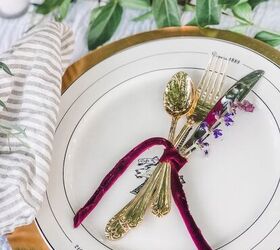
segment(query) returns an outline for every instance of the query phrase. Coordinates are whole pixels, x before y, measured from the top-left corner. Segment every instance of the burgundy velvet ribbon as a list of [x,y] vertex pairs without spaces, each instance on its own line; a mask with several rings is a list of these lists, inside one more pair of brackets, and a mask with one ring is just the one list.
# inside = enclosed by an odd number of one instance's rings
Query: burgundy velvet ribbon
[[171,168],[171,183],[172,195],[175,203],[180,213],[186,227],[192,239],[198,250],[210,250],[212,249],[203,236],[200,229],[199,228],[195,222],[189,210],[189,209],[185,193],[183,189],[183,187],[179,177],[178,172],[175,168]]
[[179,178],[178,171],[186,164],[187,160],[179,154],[176,148],[169,141],[164,138],[159,137],[156,137],[145,140],[134,148],[121,159],[114,167],[104,178],[98,188],[87,202],[77,213],[74,218],[74,228],[78,227],[82,222],[91,212],[94,209],[105,194],[125,171],[134,160],[145,151],[151,147],[157,145],[163,145],[165,148],[164,152],[160,159],[160,162],[169,162],[171,166],[171,181],[172,195],[187,228],[198,250],[210,250],[211,248],[206,241],[203,236],[201,232],[190,213],[183,188]]

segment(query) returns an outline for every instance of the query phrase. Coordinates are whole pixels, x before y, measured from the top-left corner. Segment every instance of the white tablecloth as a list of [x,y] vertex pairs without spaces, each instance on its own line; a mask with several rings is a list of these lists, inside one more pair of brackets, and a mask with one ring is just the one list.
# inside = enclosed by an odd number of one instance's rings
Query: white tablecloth
[[[75,50],[72,57],[72,61],[75,61],[88,52],[87,45],[87,32],[90,15],[91,10],[98,5],[98,0],[78,0],[71,8],[68,15],[64,21],[72,27],[75,37]],[[44,19],[51,19],[51,16],[43,16],[34,12],[34,6],[30,5],[29,11],[24,15],[16,19],[6,19],[0,18],[0,35],[1,39],[0,48],[0,53],[9,48],[16,40],[20,38],[25,31],[32,26],[40,22]],[[253,14],[253,22],[259,27],[280,33],[280,0],[270,0],[265,2],[256,7]],[[122,22],[112,38],[111,41],[117,40],[124,37],[141,32],[151,30],[156,28],[154,21],[152,19],[141,22],[137,22],[131,21],[132,19],[143,12],[134,10],[126,10],[123,14]],[[233,17],[222,16],[222,24],[216,27],[221,28],[225,28],[233,26],[236,23]],[[187,23],[192,17],[192,13],[188,12],[183,15],[182,19],[182,23]],[[246,32],[247,35],[252,36],[259,30],[256,28],[249,28]],[[0,0],[1,1],[7,1],[5,0]]]

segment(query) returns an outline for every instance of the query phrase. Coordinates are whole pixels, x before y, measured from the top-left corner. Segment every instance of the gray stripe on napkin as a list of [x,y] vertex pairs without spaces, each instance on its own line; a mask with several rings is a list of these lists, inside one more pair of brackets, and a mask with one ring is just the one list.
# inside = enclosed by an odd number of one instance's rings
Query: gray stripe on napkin
[[22,142],[13,137],[9,139],[0,132],[0,175],[0,235],[12,232],[15,227],[28,224],[34,219],[41,204],[48,180],[48,172],[50,168],[52,147],[60,101],[61,80],[63,72],[67,65],[63,62],[69,62],[73,44],[73,36],[71,30],[63,24],[54,22],[49,22],[35,27],[31,30],[9,50],[0,56],[0,60],[8,65],[14,76],[11,76],[0,70],[0,99],[6,102],[7,110],[2,110],[0,114],[0,122],[16,126],[25,130],[26,136],[21,136]]

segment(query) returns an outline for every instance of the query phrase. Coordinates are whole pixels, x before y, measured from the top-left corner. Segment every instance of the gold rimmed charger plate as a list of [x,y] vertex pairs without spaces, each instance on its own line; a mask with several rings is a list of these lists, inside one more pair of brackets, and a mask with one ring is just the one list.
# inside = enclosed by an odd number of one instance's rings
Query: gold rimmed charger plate
[[[279,66],[280,64],[280,52],[273,48],[259,41],[239,34],[221,30],[211,29],[200,29],[196,27],[171,27],[138,34],[112,43],[101,47],[91,52],[70,66],[68,68],[63,76],[62,87],[62,94],[83,74],[88,70],[102,61],[118,52],[135,45],[159,39],[184,36],[205,37],[229,41],[241,45],[261,54],[274,63]],[[7,237],[13,249],[40,249],[44,250],[48,248],[40,233],[34,223],[31,225],[19,228],[12,234]]]

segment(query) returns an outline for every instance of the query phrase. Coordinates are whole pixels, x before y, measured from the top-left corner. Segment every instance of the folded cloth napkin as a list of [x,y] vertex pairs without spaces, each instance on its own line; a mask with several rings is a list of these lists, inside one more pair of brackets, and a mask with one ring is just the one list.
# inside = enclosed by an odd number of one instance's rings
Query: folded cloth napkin
[[[39,208],[42,203],[48,180],[48,173],[51,162],[52,144],[55,131],[60,101],[61,81],[64,70],[69,63],[71,54],[73,50],[73,35],[70,29],[63,24],[54,22],[46,22],[30,29],[12,48],[0,56],[0,62],[7,64],[14,76],[10,76],[0,69],[0,99],[8,107],[0,112],[0,236],[12,232],[16,227],[31,223],[34,219]],[[1,134],[1,125],[17,127],[19,131],[23,131],[25,135],[19,135],[8,137]]]

